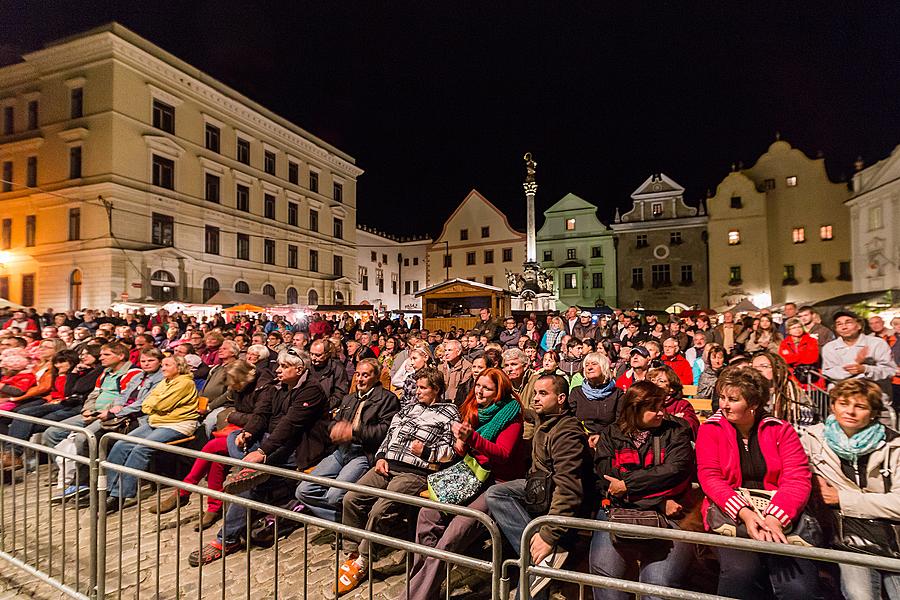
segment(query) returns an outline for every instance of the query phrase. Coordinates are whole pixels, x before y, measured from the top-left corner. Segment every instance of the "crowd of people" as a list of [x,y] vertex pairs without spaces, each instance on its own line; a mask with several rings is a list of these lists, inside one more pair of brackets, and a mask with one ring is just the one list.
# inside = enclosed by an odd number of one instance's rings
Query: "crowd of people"
[[[738,319],[733,313],[666,318],[620,310],[597,316],[573,307],[560,314],[495,317],[485,308],[471,330],[427,331],[416,318],[328,319],[316,314],[296,324],[282,317],[196,318],[181,314],[102,311],[0,311],[0,409],[60,423],[46,428],[10,417],[0,417],[0,433],[86,455],[86,437],[66,426],[84,427],[98,436],[111,430],[162,443],[193,442],[208,453],[243,459],[247,468],[230,470],[216,461],[197,459],[183,481],[295,510],[364,530],[407,534],[421,544],[459,553],[478,552],[488,534],[476,519],[392,501],[373,493],[377,488],[469,507],[488,514],[502,530],[506,556],[518,556],[525,527],[537,516],[581,517],[900,556],[895,527],[900,524],[900,486],[892,486],[892,475],[900,461],[893,403],[900,400],[900,316],[887,325],[876,315],[866,321],[849,311],[837,311],[830,330],[813,308],[787,304],[780,323],[768,311]],[[688,587],[693,564],[709,556],[690,543],[641,540],[597,530],[589,543],[590,573],[676,587]],[[821,566],[808,560],[722,548],[715,551],[718,594],[740,598],[822,598]],[[197,531],[220,523],[216,539],[188,556],[191,566],[209,563],[254,544],[272,543],[272,518],[261,517],[247,540],[245,507],[208,497]],[[900,597],[900,575],[841,564],[840,589],[848,600]],[[581,541],[575,530],[547,523],[525,542],[534,564],[561,568]],[[336,593],[347,594],[370,576],[368,541],[345,535]],[[444,572],[439,560],[416,555],[411,562],[410,598],[437,598]],[[54,503],[87,501],[87,477],[73,461],[58,460]],[[120,440],[109,451],[108,461],[144,471],[156,468],[152,447]],[[109,472],[107,512],[130,506],[141,492],[134,476]],[[354,491],[271,476],[251,466],[262,463],[365,486]],[[147,510],[166,513],[192,501],[190,492],[175,489]],[[0,460],[4,469],[32,469],[20,446],[8,444]],[[535,597],[547,596],[549,579],[524,581]],[[622,592],[595,588],[595,599],[625,598]],[[698,413],[692,400],[709,399],[712,410]]]

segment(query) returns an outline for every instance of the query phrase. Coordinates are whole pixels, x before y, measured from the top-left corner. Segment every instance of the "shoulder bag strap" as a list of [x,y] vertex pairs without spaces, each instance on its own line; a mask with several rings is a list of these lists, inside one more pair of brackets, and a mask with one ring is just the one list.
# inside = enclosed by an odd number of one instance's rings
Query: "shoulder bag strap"
[[653,458],[653,466],[658,466],[661,462],[661,456],[660,441],[659,437],[654,435],[652,438]]
[[890,493],[892,486],[892,466],[890,461],[891,457],[891,448],[889,445],[886,449],[886,454],[884,467],[881,472],[882,474],[884,489],[884,493]]

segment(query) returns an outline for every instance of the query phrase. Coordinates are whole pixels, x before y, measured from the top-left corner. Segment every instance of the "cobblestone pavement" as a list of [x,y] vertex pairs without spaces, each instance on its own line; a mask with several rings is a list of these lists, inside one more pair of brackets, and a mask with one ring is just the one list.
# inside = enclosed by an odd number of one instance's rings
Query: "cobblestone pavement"
[[[335,567],[334,536],[331,532],[310,526],[306,532],[301,528],[279,541],[277,575],[275,562],[276,548],[254,548],[249,552],[239,552],[200,569],[190,567],[187,562],[189,553],[215,537],[216,525],[201,535],[193,530],[199,515],[200,503],[196,497],[178,512],[158,516],[147,511],[148,503],[155,503],[156,495],[151,491],[141,507],[133,506],[109,516],[107,523],[106,589],[108,598],[236,598],[323,599],[333,598],[332,587]],[[49,469],[43,465],[37,472],[25,476],[20,470],[14,482],[7,476],[0,488],[0,522],[2,526],[2,550],[34,565],[84,592],[89,589],[90,539],[91,514],[88,509],[77,509],[73,502],[51,507]],[[68,596],[0,559],[0,598],[56,599]],[[398,597],[405,584],[405,553],[396,550],[377,560],[372,571],[372,597],[377,600],[391,600]],[[490,597],[488,575],[453,568],[453,597],[477,600]],[[360,590],[345,597],[350,599],[370,597],[365,583]]]

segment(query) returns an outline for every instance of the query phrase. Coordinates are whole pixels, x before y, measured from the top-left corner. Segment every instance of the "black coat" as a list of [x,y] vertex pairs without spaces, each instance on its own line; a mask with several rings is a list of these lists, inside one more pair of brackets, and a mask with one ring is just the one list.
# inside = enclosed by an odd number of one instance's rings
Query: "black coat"
[[[302,470],[318,462],[327,447],[327,433],[323,419],[327,406],[325,394],[317,383],[308,378],[302,384],[292,388],[282,385],[268,386],[257,398],[252,415],[243,429],[252,435],[254,440],[262,440],[260,448],[267,455],[268,464],[285,464],[291,452],[295,453],[297,468]],[[263,440],[265,433],[270,434]]]
[[[348,421],[354,424],[353,432],[353,442],[361,445],[370,465],[374,465],[375,460],[374,456],[384,439],[392,419],[400,409],[400,403],[397,395],[387,390],[380,383],[361,401],[359,391],[346,395],[340,403],[332,412],[332,418],[328,426],[329,433],[335,424],[340,421]],[[356,415],[362,401],[362,408],[358,421],[354,423]]]

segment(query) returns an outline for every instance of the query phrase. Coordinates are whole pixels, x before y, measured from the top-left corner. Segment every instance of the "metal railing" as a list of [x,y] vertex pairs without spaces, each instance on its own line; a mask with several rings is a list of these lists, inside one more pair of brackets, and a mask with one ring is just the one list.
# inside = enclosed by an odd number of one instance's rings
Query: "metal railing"
[[[0,450],[5,457],[14,448],[21,448],[24,477],[19,481],[21,473],[13,466],[5,466],[0,473],[2,480],[0,484],[0,558],[73,598],[89,598],[95,593],[97,573],[97,440],[94,434],[85,428],[1,410],[0,416],[42,427],[55,427],[85,436],[87,456],[81,456],[6,435],[0,435]],[[42,485],[40,471],[35,478],[28,477],[28,469],[38,465],[42,456],[70,461],[88,468],[88,506],[83,509],[77,501],[72,509],[62,506],[58,521],[53,520],[56,512],[50,508],[53,486],[50,468],[46,472],[46,478]],[[82,487],[81,469],[75,469],[75,487]],[[83,541],[82,529],[84,516],[87,516],[88,540]],[[88,552],[86,573],[82,567],[84,550]],[[71,545],[74,545],[74,573],[71,569]],[[59,546],[55,543],[58,534]]]
[[[118,559],[111,565],[107,564],[109,545],[109,518],[104,509],[108,492],[106,483],[108,471],[136,477],[139,491],[137,501],[138,515],[136,539],[135,591],[140,593],[143,507],[147,503],[140,495],[141,484],[145,481],[200,495],[200,511],[205,496],[223,500],[222,512],[227,515],[228,505],[239,505],[247,509],[244,526],[248,544],[244,558],[245,564],[246,598],[251,598],[251,553],[249,549],[252,511],[275,517],[274,574],[274,592],[278,595],[280,568],[278,518],[294,522],[301,527],[304,546],[303,579],[303,597],[307,597],[309,583],[308,556],[308,525],[335,532],[334,582],[339,576],[342,535],[369,540],[368,558],[371,572],[373,544],[406,551],[406,583],[408,592],[412,553],[437,559],[447,564],[448,598],[450,593],[449,578],[450,565],[457,565],[490,575],[492,600],[499,600],[502,554],[502,535],[496,523],[486,513],[466,507],[444,504],[420,497],[315,476],[293,470],[262,464],[251,464],[238,459],[189,449],[116,433],[107,433],[100,441],[98,504],[101,508],[99,515],[97,596],[102,598],[109,594],[107,573],[115,573],[117,597],[121,597],[123,586],[123,519],[120,515],[118,526],[118,538],[115,544]],[[219,492],[153,473],[138,470],[109,462],[107,458],[110,443],[121,440],[149,447],[161,453],[169,453],[194,459],[200,458],[239,468],[252,468],[272,476],[300,482],[304,481],[361,493],[420,508],[430,508],[446,513],[472,518],[485,527],[491,540],[492,559],[488,561],[345,525],[239,496]],[[181,569],[181,507],[176,504],[175,533],[175,595],[180,597]],[[210,597],[203,589],[203,561],[197,570],[196,597]],[[157,510],[155,536],[156,556],[161,546],[161,516]],[[222,557],[221,597],[226,598],[226,557]],[[156,595],[160,595],[160,571],[158,563],[155,569]],[[368,578],[368,597],[373,598],[373,576]],[[198,551],[203,547],[203,534],[201,530],[195,547]],[[160,491],[157,486],[155,502],[160,503]]]
[[579,584],[580,594],[585,586],[606,588],[641,595],[650,595],[681,600],[713,600],[723,597],[674,588],[649,584],[560,569],[539,566],[531,564],[530,543],[532,535],[544,524],[560,525],[568,528],[589,531],[602,531],[653,540],[664,540],[778,555],[811,560],[858,566],[885,571],[900,572],[900,559],[895,559],[821,548],[798,546],[711,534],[617,523],[592,519],[552,516],[542,516],[530,521],[523,531],[519,561],[506,561],[503,566],[501,594],[509,592],[508,568],[517,564],[520,574],[519,599],[530,600],[529,576],[547,577],[551,579]]

